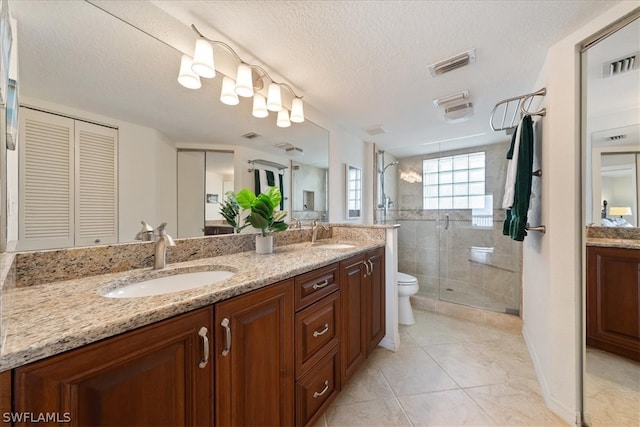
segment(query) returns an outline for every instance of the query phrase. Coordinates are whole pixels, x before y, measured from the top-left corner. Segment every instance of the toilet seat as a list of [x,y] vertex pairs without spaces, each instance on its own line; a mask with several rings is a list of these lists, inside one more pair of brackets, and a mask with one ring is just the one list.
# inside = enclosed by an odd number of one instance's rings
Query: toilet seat
[[409,286],[416,285],[418,281],[415,277],[405,273],[399,272],[397,274],[397,280],[398,286]]

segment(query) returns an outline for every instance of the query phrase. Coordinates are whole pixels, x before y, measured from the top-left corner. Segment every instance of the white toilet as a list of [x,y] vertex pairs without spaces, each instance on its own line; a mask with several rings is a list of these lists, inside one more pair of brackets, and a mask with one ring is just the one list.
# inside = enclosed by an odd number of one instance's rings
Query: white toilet
[[407,325],[411,325],[415,324],[415,320],[410,302],[410,296],[415,295],[419,289],[417,278],[406,273],[398,272],[397,274],[398,290],[398,316],[399,324]]

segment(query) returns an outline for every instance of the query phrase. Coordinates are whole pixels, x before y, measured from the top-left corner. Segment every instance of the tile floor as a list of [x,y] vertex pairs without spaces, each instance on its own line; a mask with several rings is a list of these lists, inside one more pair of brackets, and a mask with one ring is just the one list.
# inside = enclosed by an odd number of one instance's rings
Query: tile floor
[[611,426],[620,427],[635,427],[640,426],[640,363],[629,360],[597,349],[587,348],[586,353],[586,364],[584,385],[585,389],[585,418],[591,427]]
[[316,425],[318,427],[345,426],[568,426],[565,422],[548,410],[544,404],[524,340],[520,334],[507,332],[476,323],[449,317],[432,312],[415,310],[416,324],[411,326],[401,326],[401,347],[396,353],[380,348],[376,349],[356,375],[344,388]]

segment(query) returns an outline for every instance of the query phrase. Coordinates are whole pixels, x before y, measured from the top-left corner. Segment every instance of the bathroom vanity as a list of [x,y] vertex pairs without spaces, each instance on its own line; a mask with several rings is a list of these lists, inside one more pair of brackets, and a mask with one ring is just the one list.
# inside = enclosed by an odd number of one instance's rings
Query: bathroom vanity
[[[172,265],[168,268],[233,265],[235,276],[218,284],[173,294],[140,298],[113,300],[100,295],[107,283],[126,278],[131,271],[32,287],[61,298],[51,301],[48,309],[60,312],[29,338],[29,329],[37,326],[38,316],[21,324],[23,337],[5,350],[0,378],[2,412],[56,413],[58,417],[69,417],[74,425],[313,425],[385,334],[385,241],[354,242],[351,248],[328,250],[304,242],[280,247],[268,256],[244,252]],[[37,289],[24,288],[15,305],[39,303],[25,300],[37,294]],[[85,305],[67,312],[82,298]],[[102,326],[92,320],[106,319]],[[70,293],[79,298],[66,301]]]
[[638,275],[640,270],[640,241],[605,239],[591,239],[587,244],[586,311],[586,342],[587,346],[613,353],[640,362],[640,332],[638,320],[640,316],[640,279]]

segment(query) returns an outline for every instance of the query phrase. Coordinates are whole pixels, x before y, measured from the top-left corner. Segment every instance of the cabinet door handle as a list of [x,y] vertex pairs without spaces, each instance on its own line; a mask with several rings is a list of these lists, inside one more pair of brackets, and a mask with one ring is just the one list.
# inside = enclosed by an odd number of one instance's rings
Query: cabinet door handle
[[221,322],[221,326],[226,329],[225,330],[226,336],[225,342],[225,346],[221,352],[221,356],[225,356],[229,353],[231,346],[231,330],[229,325],[230,323],[228,318],[224,318]]
[[326,279],[321,282],[319,282],[313,285],[312,288],[315,290],[320,289],[325,287],[329,284],[328,279]]
[[367,262],[370,267],[370,273],[368,274],[372,274],[374,269],[374,265],[372,261],[373,258],[370,258]]
[[320,336],[324,334],[329,331],[329,327],[328,323],[325,323],[323,329],[320,331],[314,331],[313,336],[316,337]]
[[208,334],[208,329],[205,327],[201,327],[198,333],[199,336],[202,337],[203,343],[203,356],[199,364],[199,368],[203,368],[207,365],[209,358],[209,342],[207,334]]
[[316,398],[317,398],[323,395],[327,392],[329,388],[329,384],[328,380],[325,380],[323,390],[319,392],[314,392],[313,397]]
[[366,277],[370,275],[371,273],[369,263],[368,265],[367,261],[364,261],[364,265],[366,269],[366,271],[364,277]]

